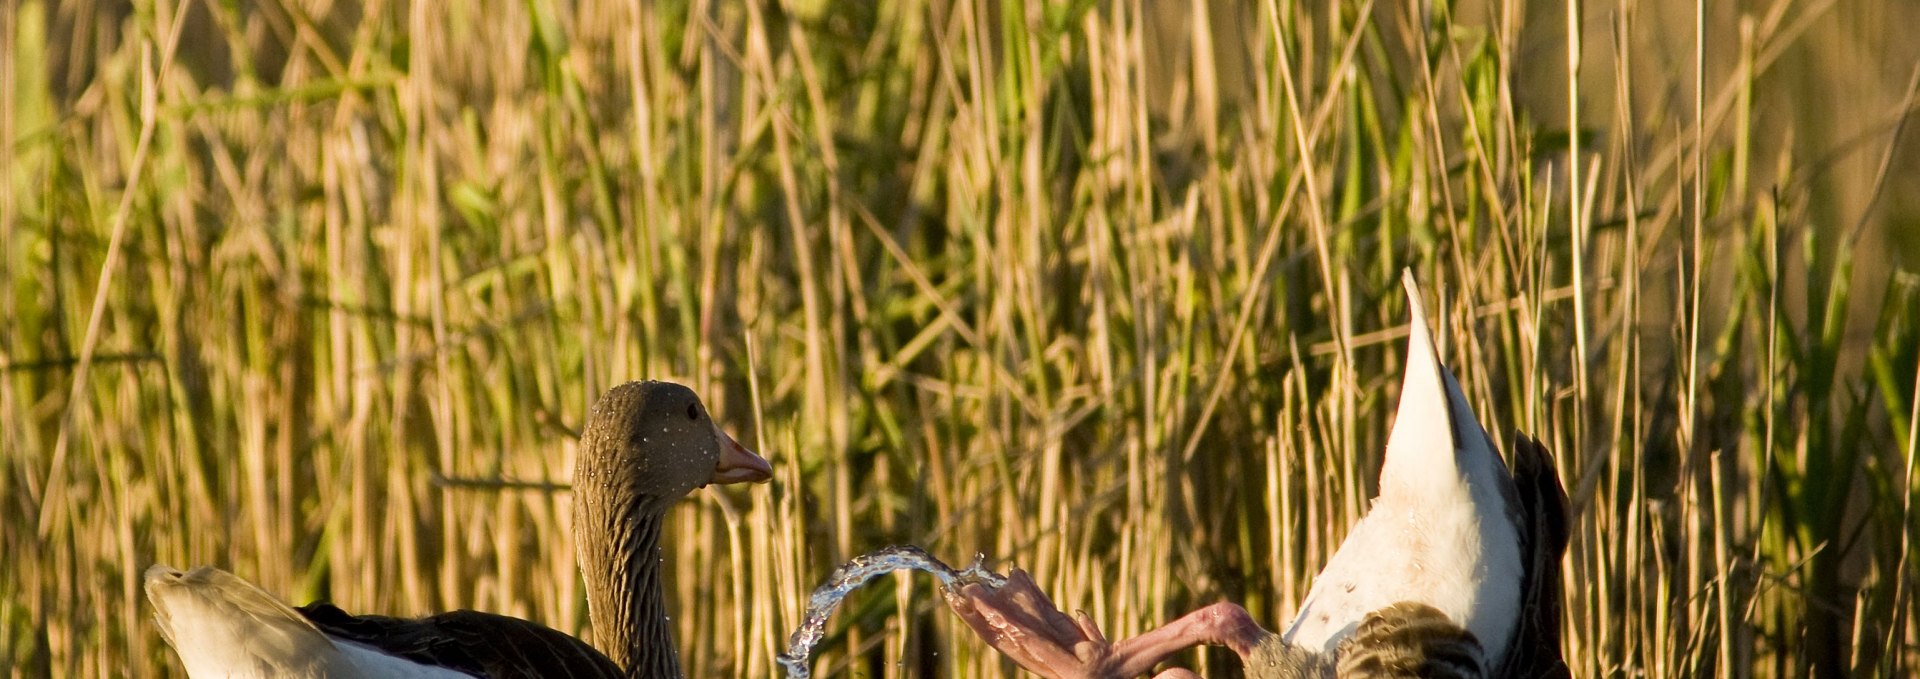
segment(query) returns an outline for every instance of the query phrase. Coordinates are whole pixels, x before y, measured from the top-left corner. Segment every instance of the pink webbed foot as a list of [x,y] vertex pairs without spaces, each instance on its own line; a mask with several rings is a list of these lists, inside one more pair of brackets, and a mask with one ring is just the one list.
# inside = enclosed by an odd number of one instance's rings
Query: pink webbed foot
[[1003,586],[996,588],[972,584],[945,592],[950,609],[990,645],[1027,671],[1051,679],[1120,679],[1127,676],[1115,671],[1112,647],[1096,624],[1087,615],[1067,616],[1037,586],[1025,571],[1014,569]]
[[[1224,602],[1210,605],[1166,625],[1118,643],[1110,643],[1094,621],[1081,611],[1070,617],[1056,606],[1024,571],[1014,569],[1006,585],[993,589],[975,583],[946,593],[950,608],[988,643],[1024,669],[1050,679],[1125,679],[1145,674],[1176,653],[1201,645],[1225,645],[1248,662],[1261,641],[1271,636],[1240,606]],[[1155,679],[1199,679],[1199,675],[1177,667],[1156,675]]]

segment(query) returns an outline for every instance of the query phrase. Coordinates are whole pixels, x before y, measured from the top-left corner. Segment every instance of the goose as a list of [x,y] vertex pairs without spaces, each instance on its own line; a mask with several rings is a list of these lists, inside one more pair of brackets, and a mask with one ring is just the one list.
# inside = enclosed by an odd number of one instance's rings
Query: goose
[[[1228,602],[1215,603],[1136,637],[1110,644],[1094,622],[1082,612],[1070,617],[1051,602],[1024,570],[1014,569],[1003,586],[994,589],[976,583],[945,592],[950,608],[973,630],[1021,667],[1049,679],[1118,679],[1139,676],[1179,652],[1197,645],[1224,645],[1237,653],[1254,679],[1378,679],[1409,677],[1432,679],[1563,679],[1571,676],[1560,650],[1560,563],[1566,548],[1565,494],[1542,446],[1523,435],[1516,446],[1515,480],[1529,528],[1528,578],[1522,599],[1522,615],[1511,653],[1502,667],[1492,667],[1477,637],[1436,608],[1416,601],[1402,601],[1370,612],[1331,652],[1300,647],[1261,627],[1242,606]],[[1192,671],[1175,667],[1155,675],[1156,679],[1199,679]]]
[[[1403,277],[1413,317],[1402,394],[1381,474],[1380,494],[1317,577],[1293,622],[1280,635],[1265,630],[1240,606],[1227,602],[1213,604],[1140,636],[1110,645],[1088,617],[1066,617],[1025,574],[1016,571],[998,591],[974,584],[948,594],[949,607],[976,632],[1018,664],[1042,676],[1099,679],[1139,676],[1175,652],[1203,643],[1233,648],[1254,677],[1488,677],[1530,679],[1568,676],[1559,647],[1560,565],[1567,543],[1566,497],[1544,445],[1523,435],[1516,438],[1514,471],[1510,473],[1473,413],[1457,381],[1436,356],[1416,282],[1409,271]],[[1178,668],[1156,676],[1165,679],[1197,676]]]
[[184,571],[157,564],[145,571],[145,587],[161,631],[192,677],[527,677],[536,676],[676,678],[682,676],[660,577],[662,519],[671,506],[694,489],[708,485],[766,481],[771,477],[771,465],[718,428],[692,389],[668,382],[642,381],[611,388],[590,410],[573,479],[573,527],[597,646],[527,620],[463,609],[415,619],[349,614],[324,602],[295,608],[231,573],[207,566]]

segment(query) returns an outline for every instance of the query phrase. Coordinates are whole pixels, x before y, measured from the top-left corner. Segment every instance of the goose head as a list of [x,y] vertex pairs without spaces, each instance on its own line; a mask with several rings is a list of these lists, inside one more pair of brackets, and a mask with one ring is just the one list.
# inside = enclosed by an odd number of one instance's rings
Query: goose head
[[654,514],[664,512],[673,502],[706,485],[766,481],[773,470],[764,459],[745,448],[719,426],[691,388],[669,382],[639,381],[614,387],[592,406],[581,440],[581,449],[575,472],[576,502],[602,505],[607,509]]

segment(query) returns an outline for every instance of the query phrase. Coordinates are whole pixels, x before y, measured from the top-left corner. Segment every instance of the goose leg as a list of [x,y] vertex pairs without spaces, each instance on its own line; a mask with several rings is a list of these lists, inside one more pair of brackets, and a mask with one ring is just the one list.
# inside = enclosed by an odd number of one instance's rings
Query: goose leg
[[[976,584],[948,592],[949,607],[987,642],[1023,668],[1048,679],[1123,679],[1143,675],[1176,653],[1201,645],[1226,645],[1248,662],[1259,642],[1272,635],[1260,627],[1241,606],[1224,602],[1210,605],[1163,626],[1115,644],[1108,642],[1096,623],[1083,612],[1069,618],[1044,594],[1024,571],[1015,569],[1004,586],[992,589]],[[1198,679],[1198,675],[1182,668],[1156,674],[1156,679]]]
[[1161,627],[1115,644],[1117,654],[1152,660],[1154,664],[1174,654],[1195,646],[1208,645],[1226,646],[1245,659],[1250,658],[1260,642],[1272,634],[1256,623],[1242,606],[1228,602],[1219,602],[1199,609]]

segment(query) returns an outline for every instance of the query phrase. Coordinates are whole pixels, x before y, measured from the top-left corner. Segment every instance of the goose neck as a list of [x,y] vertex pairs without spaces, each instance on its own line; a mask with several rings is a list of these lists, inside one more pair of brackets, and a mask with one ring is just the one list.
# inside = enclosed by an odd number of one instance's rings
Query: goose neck
[[681,672],[662,580],[661,534],[664,522],[662,512],[647,511],[641,503],[603,503],[588,497],[577,503],[579,556],[587,590],[589,609],[597,645],[634,679],[680,679]]

